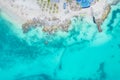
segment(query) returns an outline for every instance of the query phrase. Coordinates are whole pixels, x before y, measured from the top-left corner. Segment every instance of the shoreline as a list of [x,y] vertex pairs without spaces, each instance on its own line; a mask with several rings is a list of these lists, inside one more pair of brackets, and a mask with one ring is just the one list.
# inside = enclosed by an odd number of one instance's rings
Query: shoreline
[[[99,32],[101,32],[101,30],[99,30],[100,27],[106,18],[109,13],[110,10],[108,10],[108,13],[106,13],[107,11],[103,9],[103,8],[107,7],[108,3],[105,1],[101,1],[95,2],[94,5],[93,3],[90,8],[81,9],[78,11],[73,12],[73,11],[70,12],[66,14],[65,15],[64,10],[60,10],[62,11],[58,14],[55,14],[55,16],[51,15],[53,16],[48,15],[46,11],[45,16],[39,17],[41,16],[37,17],[38,13],[43,14],[41,11],[36,11],[39,10],[40,10],[37,5],[37,3],[35,6],[35,1],[33,7],[33,8],[31,7],[27,9],[22,9],[26,12],[22,13],[23,12],[19,11],[19,8],[21,11],[23,6],[27,6],[28,5],[26,1],[24,5],[22,1],[20,2],[22,3],[17,3],[20,1],[16,2],[16,3],[11,1],[11,2],[12,3],[8,4],[9,1],[4,2],[0,1],[2,5],[0,6],[1,10],[5,12],[7,16],[8,15],[9,16],[11,20],[8,20],[11,21],[12,19],[13,23],[14,23],[14,22],[18,24],[22,27],[23,31],[23,33],[25,33],[29,31],[29,28],[33,27],[34,28],[38,27],[43,26],[43,31],[48,32],[54,32],[58,29],[65,31],[67,31],[69,26],[70,26],[71,22],[71,19],[76,16],[77,17],[87,17],[91,19],[92,21],[92,16],[94,15],[96,22],[96,24],[98,27]],[[93,10],[93,14],[91,14],[91,8],[92,6]],[[98,9],[95,8],[99,6],[103,6]],[[33,10],[33,12],[32,11],[28,11],[29,9]],[[46,16],[50,16],[52,18],[50,18]],[[24,16],[26,15],[23,14],[28,14],[29,15]],[[34,1],[30,0],[30,2],[32,2]],[[18,4],[19,4],[17,7],[15,6]],[[36,8],[38,9],[34,9],[34,7]],[[19,6],[20,4],[22,5],[20,6]],[[12,7],[9,6],[13,5],[12,6]],[[15,13],[16,11],[16,15]],[[31,14],[29,14],[27,13],[29,13]],[[103,18],[104,16],[104,20]],[[31,13],[30,12],[31,12],[33,13]],[[62,15],[64,16],[61,16]]]
[[22,29],[21,25],[22,27],[22,23],[19,19],[15,20],[16,19],[14,15],[13,14],[9,14],[4,11],[0,9],[0,17],[1,17],[12,24],[13,26],[9,28],[12,28],[12,31],[18,36],[16,37],[23,38],[24,36],[23,32]]
[[22,24],[21,20],[17,19],[17,21],[15,17],[13,14],[8,14],[8,12],[4,11],[2,11],[4,10],[0,8],[0,16],[4,18],[6,19],[4,20],[6,20],[13,24],[14,25],[21,26]]

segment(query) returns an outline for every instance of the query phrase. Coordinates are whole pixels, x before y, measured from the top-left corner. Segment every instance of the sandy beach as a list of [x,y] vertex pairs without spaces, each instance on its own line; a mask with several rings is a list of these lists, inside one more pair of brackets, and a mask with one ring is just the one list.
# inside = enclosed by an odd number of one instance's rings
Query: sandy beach
[[[56,27],[65,30],[69,27],[71,18],[76,16],[80,16],[90,18],[92,20],[93,20],[93,16],[95,17],[96,23],[98,26],[99,28],[102,23],[104,19],[102,19],[103,15],[106,19],[106,17],[108,14],[109,13],[105,14],[104,13],[106,9],[104,9],[109,6],[111,5],[106,1],[108,0],[100,1],[102,0],[97,0],[92,3],[91,6],[92,7],[86,8],[81,8],[80,6],[76,5],[76,1],[74,1],[71,3],[69,4],[68,2],[66,9],[63,9],[63,3],[67,1],[63,0],[62,0],[58,3],[55,4],[59,7],[58,8],[56,13],[54,12],[49,12],[52,10],[47,10],[41,9],[41,4],[38,4],[37,0],[0,0],[0,7],[2,11],[3,11],[11,17],[13,18],[13,20],[21,24],[23,29],[23,31],[24,29],[26,33],[27,31],[29,27],[29,26],[39,24],[45,27],[44,31],[48,31],[49,30],[45,29],[49,27],[49,29],[53,27]],[[110,10],[107,9],[109,12]],[[52,5],[52,4],[53,3],[49,4]],[[50,29],[49,31],[51,31]]]

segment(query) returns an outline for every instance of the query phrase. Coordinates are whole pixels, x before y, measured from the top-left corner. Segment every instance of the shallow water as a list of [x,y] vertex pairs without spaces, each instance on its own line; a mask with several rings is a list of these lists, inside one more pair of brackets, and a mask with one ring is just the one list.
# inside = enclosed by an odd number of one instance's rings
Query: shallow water
[[63,32],[59,31],[55,34],[50,34],[42,32],[41,28],[32,29],[32,30],[25,34],[18,33],[18,29],[15,29],[16,26],[3,17],[1,15],[0,20],[0,80],[120,80],[120,33],[119,35],[120,29],[120,6],[119,4],[115,6],[112,6],[112,9],[108,17],[105,21],[102,26],[103,32],[101,33],[98,32],[95,24],[87,19],[77,18],[73,18],[68,32]]

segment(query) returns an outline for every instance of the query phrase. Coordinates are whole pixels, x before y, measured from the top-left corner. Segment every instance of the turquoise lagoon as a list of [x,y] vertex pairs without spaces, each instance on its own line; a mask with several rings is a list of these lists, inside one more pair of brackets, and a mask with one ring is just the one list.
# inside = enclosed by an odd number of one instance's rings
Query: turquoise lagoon
[[18,29],[16,25],[10,22],[9,20],[2,16],[0,16],[0,80],[120,80],[120,4],[112,6],[113,7],[108,17],[104,22],[102,26],[103,32],[101,33],[98,32],[96,26],[93,22],[88,19],[85,19],[81,17],[77,18],[77,17],[72,19],[72,24],[71,24],[68,32],[57,31],[55,34],[50,34],[42,32],[41,28],[32,29],[27,33],[23,34],[21,29]]

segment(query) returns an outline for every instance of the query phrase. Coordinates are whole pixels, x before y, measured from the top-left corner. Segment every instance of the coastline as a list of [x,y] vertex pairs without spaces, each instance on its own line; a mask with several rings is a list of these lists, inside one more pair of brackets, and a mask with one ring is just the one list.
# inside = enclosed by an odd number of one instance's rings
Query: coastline
[[15,25],[19,25],[20,27],[23,23],[23,21],[21,19],[17,18],[17,15],[16,18],[14,14],[10,12],[5,9],[4,10],[1,6],[0,8],[0,16],[4,18],[8,21],[14,24]]
[[23,34],[23,33],[21,25],[22,27],[22,20],[20,20],[14,16],[15,15],[10,13],[8,14],[9,13],[5,11],[0,8],[0,17],[1,17],[5,20],[12,24],[13,25],[9,27],[13,30],[12,31],[16,34],[16,37],[22,38],[26,36]]
[[[93,22],[97,25],[97,28],[99,32],[102,32],[102,30],[101,26],[104,21],[107,17],[111,9],[110,7],[114,4],[111,4],[115,1],[111,2],[107,2],[106,0],[104,1],[99,1],[99,0],[92,3],[92,5],[88,8],[83,9],[81,8],[77,11],[78,10],[74,11],[68,9],[66,10],[61,9],[60,8],[61,12],[54,14],[48,14],[48,13],[43,11],[43,13],[40,9],[38,4],[34,1],[30,0],[31,1],[27,4],[28,1],[24,2],[25,1],[18,1],[16,0],[15,2],[11,1],[0,1],[1,6],[0,4],[1,11],[5,13],[9,18],[8,19],[14,23],[19,25],[20,27],[23,31],[23,33],[27,33],[30,29],[31,28],[41,27],[43,28],[42,31],[51,33],[55,33],[58,30],[60,30],[68,32],[68,28],[70,27],[71,23],[71,19],[75,17],[79,17],[88,18],[91,20],[93,20],[93,16],[95,18]],[[64,13],[68,10],[69,10],[68,13]],[[27,6],[31,4],[30,8]],[[33,3],[33,4],[30,3],[34,2]],[[75,4],[75,3],[76,2],[72,3]],[[23,8],[26,7],[26,9]],[[92,12],[91,10],[92,7]],[[11,4],[8,4],[9,3]],[[60,4],[61,6],[61,3]],[[96,8],[97,7],[99,8]],[[41,14],[38,14],[39,13]],[[43,14],[44,13],[46,14]]]
[[[104,13],[104,9],[102,8],[107,5],[106,1],[97,1],[91,5],[92,6],[89,8],[81,9],[77,11],[73,11],[69,9],[68,9],[65,10],[60,7],[61,12],[54,14],[49,14],[46,12],[42,12],[39,7],[39,6],[36,2],[31,0],[29,1],[23,2],[25,1],[18,1],[16,0],[15,2],[9,1],[0,1],[1,6],[0,6],[3,11],[9,15],[10,15],[12,21],[13,19],[13,22],[17,22],[18,25],[19,23],[21,27],[22,25],[23,32],[25,33],[29,31],[29,28],[34,27],[34,28],[42,26],[44,27],[43,30],[43,31],[48,32],[53,32],[53,33],[58,29],[65,31],[68,31],[68,27],[70,26],[71,22],[71,18],[73,18],[75,16],[87,17],[91,19],[92,21],[91,7],[94,9],[93,10],[93,11],[95,15],[97,14],[98,15],[94,17],[97,19],[95,20],[100,19],[101,19],[100,24],[100,26],[103,21],[102,18],[102,14]],[[97,10],[96,7],[98,7],[100,6],[102,7]],[[68,10],[70,12],[68,13],[64,13]],[[27,6],[31,4],[30,8]],[[75,5],[75,2],[72,3]],[[62,6],[61,4],[62,2],[59,4]],[[33,4],[30,3],[34,2],[33,3]],[[107,15],[108,14],[104,15],[107,16]],[[99,23],[96,24],[99,25]],[[26,7],[25,9],[23,8]],[[99,16],[98,14],[99,11]]]
[[[67,26],[66,31],[64,30],[65,31],[61,31],[61,30],[64,29],[56,26],[51,27],[47,26],[40,26],[43,28],[40,33],[44,34],[42,33],[47,32],[51,34],[52,33],[53,33],[57,32],[57,36],[58,35],[65,37],[71,34],[67,33],[71,30],[68,30],[68,28]],[[5,17],[8,21],[12,22],[16,27],[17,25],[16,29],[17,28],[21,30],[21,32],[20,35],[21,33],[23,37],[24,33],[22,31],[23,30],[21,26],[22,26],[23,23],[18,21],[22,19],[17,18],[17,19],[15,19],[16,17],[12,14],[9,14],[8,16],[8,11],[6,12],[2,10],[1,13],[2,11],[1,15]],[[82,35],[81,36],[81,38],[87,39],[89,40],[92,38],[93,34],[95,34],[96,30],[95,29],[96,27],[94,23],[94,26],[91,26],[93,27],[89,29],[93,31],[87,31],[89,32],[85,31],[87,32],[83,31],[82,31],[82,27],[84,31],[84,29],[87,30],[88,30],[85,25],[84,28],[81,23],[81,26],[78,26],[81,28],[80,31],[83,32],[82,34],[85,33],[83,34],[87,34],[87,37],[87,38],[86,37],[86,36]],[[92,18],[88,16],[83,16],[85,17],[81,16],[75,16],[70,19],[80,17],[81,19],[79,20],[82,20],[86,18],[88,18],[89,19],[87,23],[89,23],[89,21],[92,22],[91,18],[92,20]],[[102,21],[100,23],[100,27],[101,25],[106,18],[106,17],[109,13],[110,10],[108,9],[104,9],[107,10],[104,15],[105,15],[103,19],[102,17]],[[69,25],[67,24],[69,27],[70,29],[70,25],[72,24],[72,21]],[[42,37],[45,35],[41,35]],[[60,30],[60,31],[60,32],[57,31]],[[72,28],[74,27],[73,25]],[[30,23],[29,25],[31,25]]]

